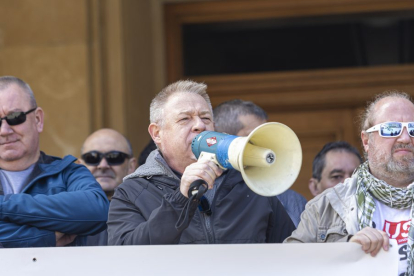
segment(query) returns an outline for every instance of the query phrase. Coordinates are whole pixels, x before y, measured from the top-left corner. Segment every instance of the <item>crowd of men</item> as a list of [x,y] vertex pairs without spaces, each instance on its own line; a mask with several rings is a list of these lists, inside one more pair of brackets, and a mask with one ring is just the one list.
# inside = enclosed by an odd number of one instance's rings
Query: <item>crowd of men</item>
[[[381,249],[388,250],[390,238],[398,238],[400,259],[398,275],[413,275],[414,235],[413,221],[414,205],[413,197],[414,167],[414,105],[408,94],[396,91],[379,94],[366,108],[361,125],[361,138],[366,161],[363,161],[357,149],[342,140],[326,144],[314,159],[309,188],[314,198],[307,203],[303,196],[291,190],[277,196],[265,197],[252,192],[247,186],[240,172],[236,170],[223,170],[211,160],[196,160],[190,146],[194,137],[204,131],[216,131],[246,137],[253,129],[269,120],[266,112],[252,102],[233,100],[220,104],[213,110],[205,84],[189,81],[179,81],[169,85],[156,95],[150,106],[150,123],[148,130],[153,142],[138,160],[134,157],[130,141],[120,133],[111,129],[99,129],[86,138],[82,147],[79,163],[73,155],[60,158],[47,155],[39,149],[39,135],[43,128],[44,111],[37,105],[33,92],[28,84],[18,78],[6,76],[0,79],[0,247],[23,247],[81,245],[133,245],[230,243],[357,242],[365,252],[375,256]],[[202,179],[207,191],[202,197],[192,194],[191,184]],[[398,226],[401,235],[397,237],[388,231]]]

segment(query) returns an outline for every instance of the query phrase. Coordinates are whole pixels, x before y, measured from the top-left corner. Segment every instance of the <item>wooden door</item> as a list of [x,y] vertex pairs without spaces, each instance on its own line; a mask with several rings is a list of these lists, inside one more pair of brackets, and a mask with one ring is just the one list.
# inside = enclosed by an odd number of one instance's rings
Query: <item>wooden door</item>
[[[296,18],[323,16],[333,18],[339,18],[356,15],[362,17],[366,14],[402,14],[402,17],[414,14],[414,2],[405,0],[350,0],[326,1],[316,0],[302,1],[280,0],[234,0],[230,1],[198,1],[183,3],[165,3],[165,18],[167,65],[168,83],[181,79],[191,79],[208,84],[208,93],[214,107],[222,102],[238,98],[251,101],[260,106],[268,113],[270,121],[281,122],[292,128],[299,137],[303,152],[303,162],[301,171],[293,189],[301,193],[308,199],[312,197],[308,189],[308,181],[311,176],[313,158],[325,143],[338,140],[344,140],[361,150],[358,123],[358,114],[375,95],[387,90],[399,90],[414,95],[414,64],[410,58],[399,64],[378,64],[367,66],[363,57],[358,57],[362,62],[356,66],[334,68],[302,69],[287,71],[276,71],[216,74],[185,74],[185,60],[183,31],[188,24],[198,24],[228,22],[242,22],[247,26],[255,20],[281,20],[282,23]],[[411,47],[406,55],[412,55]]]

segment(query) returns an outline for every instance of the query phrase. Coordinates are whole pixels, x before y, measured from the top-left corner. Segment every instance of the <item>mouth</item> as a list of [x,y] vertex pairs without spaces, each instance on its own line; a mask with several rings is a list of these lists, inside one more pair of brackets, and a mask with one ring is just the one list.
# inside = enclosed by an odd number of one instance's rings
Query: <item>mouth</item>
[[8,141],[0,142],[0,145],[9,145],[14,143],[18,141],[19,140],[14,140],[12,141]]
[[95,176],[96,179],[112,179],[115,177],[105,175],[101,175],[99,176]]
[[394,149],[394,153],[398,155],[411,154],[413,154],[413,150],[408,148],[399,148],[395,150]]

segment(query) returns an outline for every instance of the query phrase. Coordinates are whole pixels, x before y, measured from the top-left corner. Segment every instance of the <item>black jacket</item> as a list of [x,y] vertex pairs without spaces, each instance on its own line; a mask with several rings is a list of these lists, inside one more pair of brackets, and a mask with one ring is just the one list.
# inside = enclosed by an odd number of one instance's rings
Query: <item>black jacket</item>
[[[190,220],[183,230],[177,229],[176,225],[188,199],[181,194],[179,188],[180,180],[174,175],[158,152],[154,151],[149,157],[146,164],[141,167],[118,187],[111,201],[108,222],[108,245],[115,245],[182,244],[227,243],[273,243],[282,242],[295,228],[291,220],[277,197],[264,197],[256,194],[249,189],[244,182],[240,173],[234,170],[226,171],[216,182],[220,182],[213,198],[211,206],[212,215],[201,214],[197,207],[198,203],[194,201],[189,204]],[[143,175],[151,173],[159,175]]]

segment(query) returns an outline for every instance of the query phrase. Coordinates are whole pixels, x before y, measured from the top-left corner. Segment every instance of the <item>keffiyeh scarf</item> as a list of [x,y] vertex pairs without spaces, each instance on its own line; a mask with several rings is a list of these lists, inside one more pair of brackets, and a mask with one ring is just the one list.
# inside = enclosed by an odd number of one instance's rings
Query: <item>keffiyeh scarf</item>
[[358,174],[356,195],[358,208],[358,221],[360,230],[367,226],[372,227],[373,214],[375,211],[375,205],[374,198],[382,202],[389,207],[397,209],[404,209],[411,208],[410,219],[410,227],[408,235],[408,262],[406,276],[412,276],[414,272],[414,264],[413,260],[414,256],[414,252],[413,248],[414,242],[414,211],[413,188],[403,189],[405,188],[397,188],[387,184],[383,181],[376,178],[369,173],[368,162],[361,164],[356,173]]

